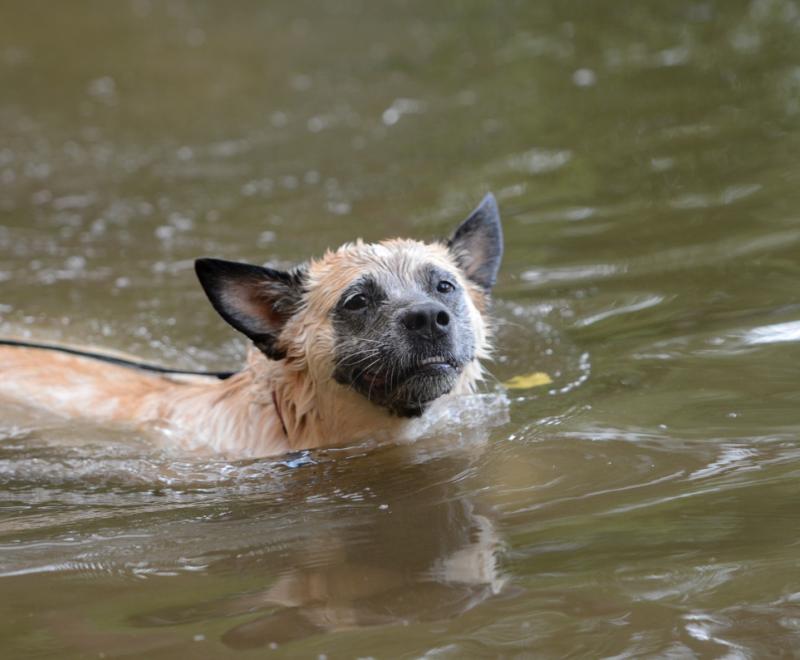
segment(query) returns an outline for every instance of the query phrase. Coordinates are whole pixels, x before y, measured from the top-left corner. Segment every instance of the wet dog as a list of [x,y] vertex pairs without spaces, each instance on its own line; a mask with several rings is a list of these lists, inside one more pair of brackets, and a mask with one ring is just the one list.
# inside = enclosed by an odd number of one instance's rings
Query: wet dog
[[223,380],[153,373],[74,354],[0,345],[0,394],[65,415],[156,427],[185,448],[209,450],[234,456],[268,456],[301,449],[340,444],[370,437],[377,439],[403,437],[412,419],[423,415],[433,403],[447,396],[471,392],[481,376],[480,360],[488,355],[489,343],[486,309],[503,253],[501,224],[495,198],[489,194],[445,242],[426,243],[398,238],[374,244],[350,243],[288,271],[212,259],[196,260],[196,273],[213,307],[227,322],[253,342],[244,369]]

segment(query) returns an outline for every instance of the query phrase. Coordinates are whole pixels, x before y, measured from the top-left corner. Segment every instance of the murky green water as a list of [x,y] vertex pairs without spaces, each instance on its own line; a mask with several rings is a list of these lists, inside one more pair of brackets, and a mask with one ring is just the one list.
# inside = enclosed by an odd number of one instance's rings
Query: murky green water
[[788,0],[636,2],[184,2],[3,2],[0,23],[0,333],[99,344],[181,367],[228,368],[241,356],[242,345],[209,308],[190,268],[196,255],[292,262],[354,237],[441,236],[489,189],[496,191],[504,214],[508,252],[497,294],[499,380],[536,370],[552,374],[552,386],[508,393],[508,409],[492,381],[482,398],[461,402],[436,438],[408,449],[348,448],[285,461],[202,462],[161,452],[133,433],[72,424],[4,403],[0,413],[0,645],[2,657],[523,657],[766,657],[795,654],[800,646],[800,260],[800,4]]

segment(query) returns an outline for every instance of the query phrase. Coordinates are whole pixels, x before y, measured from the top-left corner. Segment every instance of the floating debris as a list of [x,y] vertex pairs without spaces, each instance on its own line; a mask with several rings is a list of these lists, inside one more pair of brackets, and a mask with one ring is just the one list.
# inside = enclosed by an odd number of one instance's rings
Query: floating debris
[[513,389],[529,389],[550,384],[553,382],[550,376],[544,372],[533,372],[533,373],[516,376],[503,383],[506,388]]

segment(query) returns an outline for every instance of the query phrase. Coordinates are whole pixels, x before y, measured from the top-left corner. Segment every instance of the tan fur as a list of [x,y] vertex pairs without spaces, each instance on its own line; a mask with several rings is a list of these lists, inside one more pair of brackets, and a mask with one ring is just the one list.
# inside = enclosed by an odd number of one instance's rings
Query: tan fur
[[482,373],[478,360],[488,355],[488,332],[481,311],[485,307],[484,293],[462,276],[446,246],[399,239],[376,244],[350,243],[309,264],[309,293],[306,306],[290,319],[279,338],[287,358],[273,362],[252,348],[244,369],[227,380],[161,376],[80,357],[36,349],[0,346],[0,395],[71,417],[87,417],[103,422],[131,424],[157,429],[173,443],[190,450],[205,450],[237,457],[266,456],[293,450],[340,444],[369,437],[377,439],[402,436],[409,420],[396,417],[332,379],[335,334],[329,316],[343,289],[365,272],[381,270],[398,277],[410,275],[419,265],[432,262],[458,275],[460,284],[469,292],[469,308],[476,334],[477,358],[465,369],[450,396],[471,392]]

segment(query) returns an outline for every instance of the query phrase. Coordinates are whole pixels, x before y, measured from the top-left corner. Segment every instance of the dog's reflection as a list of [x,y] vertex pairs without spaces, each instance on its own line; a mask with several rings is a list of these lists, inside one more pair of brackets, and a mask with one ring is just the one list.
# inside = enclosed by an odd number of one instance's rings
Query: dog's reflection
[[[447,508],[464,508],[444,521],[427,520],[417,521],[408,529],[404,539],[379,524],[371,533],[355,535],[361,537],[351,548],[339,540],[335,561],[330,553],[328,564],[291,569],[280,577],[272,587],[264,592],[240,599],[235,607],[243,611],[269,607],[271,611],[234,627],[224,634],[223,641],[231,647],[242,648],[285,642],[308,635],[365,626],[452,617],[467,610],[500,590],[502,582],[497,570],[495,553],[497,541],[489,519],[468,510],[462,501],[443,505]],[[318,538],[313,543],[338,543],[331,538]]]
[[340,489],[358,487],[371,495],[369,502],[348,512],[348,526],[313,536],[269,589],[243,598],[230,604],[241,611],[268,608],[266,612],[228,630],[223,637],[224,644],[237,648],[286,643],[294,638],[357,627],[444,618],[458,615],[500,591],[503,583],[496,560],[500,544],[490,517],[477,511],[477,506],[460,480],[468,467],[463,460],[448,458],[403,467],[398,474],[386,475],[381,468],[365,479],[363,475],[337,482]]
[[[497,563],[501,545],[490,517],[474,497],[476,456],[444,456],[411,463],[384,456],[380,461],[371,456],[300,469],[291,488],[304,491],[302,500],[314,503],[303,517],[304,541],[293,538],[276,558],[273,544],[263,552],[252,546],[246,556],[223,560],[213,568],[224,572],[278,575],[268,588],[191,608],[194,618],[235,618],[240,620],[223,634],[222,641],[229,647],[240,649],[287,643],[308,636],[368,626],[453,618],[500,592],[504,581]],[[179,611],[160,611],[136,617],[138,625],[165,625],[186,622]]]

